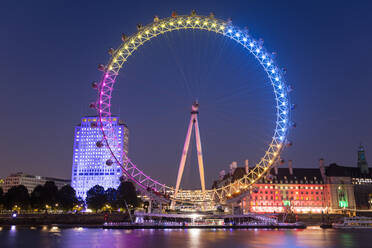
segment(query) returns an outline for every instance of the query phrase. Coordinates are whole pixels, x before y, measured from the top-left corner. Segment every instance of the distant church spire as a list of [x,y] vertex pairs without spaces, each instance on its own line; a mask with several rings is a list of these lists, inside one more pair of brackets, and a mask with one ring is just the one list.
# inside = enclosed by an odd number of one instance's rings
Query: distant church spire
[[358,152],[358,160],[357,165],[360,170],[361,173],[363,174],[367,174],[369,173],[368,164],[366,160],[365,153],[365,151],[363,146],[362,143],[359,147]]

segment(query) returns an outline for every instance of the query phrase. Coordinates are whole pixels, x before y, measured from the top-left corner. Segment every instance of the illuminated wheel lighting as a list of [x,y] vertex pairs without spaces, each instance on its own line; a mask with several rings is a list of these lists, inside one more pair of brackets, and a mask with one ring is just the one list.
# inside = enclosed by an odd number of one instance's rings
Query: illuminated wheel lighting
[[[280,73],[281,71],[264,47],[257,45],[260,44],[243,30],[223,20],[202,16],[195,15],[189,16],[184,15],[172,17],[158,20],[157,23],[152,23],[143,27],[136,33],[125,40],[112,56],[104,72],[100,83],[98,89],[97,111],[99,116],[100,128],[103,133],[105,146],[110,150],[113,161],[119,165],[127,176],[144,192],[148,192],[151,197],[157,197],[164,199],[167,194],[169,198],[177,201],[196,202],[217,201],[224,202],[227,197],[232,197],[230,192],[234,192],[236,185],[243,185],[244,188],[254,183],[268,172],[270,168],[280,156],[287,138],[290,121],[290,103],[284,76]],[[174,188],[163,184],[153,179],[142,171],[128,158],[126,154],[114,152],[116,147],[120,146],[117,141],[118,140],[110,122],[104,122],[103,119],[110,120],[112,115],[111,112],[111,105],[112,95],[117,76],[123,65],[138,48],[156,36],[177,30],[186,30],[188,29],[197,29],[222,35],[236,42],[244,47],[249,53],[253,55],[260,64],[265,72],[272,85],[275,97],[276,113],[276,124],[272,138],[264,155],[254,169],[252,169],[242,178],[229,185],[219,188],[206,191],[206,194],[202,194],[200,190],[180,190],[178,196],[173,196]]]

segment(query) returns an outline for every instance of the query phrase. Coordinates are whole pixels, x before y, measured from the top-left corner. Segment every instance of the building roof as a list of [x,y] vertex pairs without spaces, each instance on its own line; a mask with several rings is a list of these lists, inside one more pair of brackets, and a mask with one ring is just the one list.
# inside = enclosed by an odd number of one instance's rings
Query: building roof
[[326,176],[331,177],[345,177],[364,178],[372,178],[372,170],[370,169],[369,168],[369,173],[365,174],[361,173],[361,172],[360,168],[354,167],[341,166],[336,164],[337,163],[333,163],[324,169],[326,169]]
[[[265,178],[261,178],[257,183],[289,183],[312,184],[323,184],[323,179],[319,168],[293,168],[293,174],[291,175],[288,167],[286,168],[278,168],[278,174],[275,174],[275,169],[270,170],[273,177],[271,181]],[[243,177],[246,173],[244,167],[239,167],[235,169],[233,174],[228,173],[224,176],[222,180],[218,180],[214,182],[212,187],[216,188],[218,184],[225,181],[226,182],[228,181],[233,182]],[[254,168],[251,166],[250,170]]]

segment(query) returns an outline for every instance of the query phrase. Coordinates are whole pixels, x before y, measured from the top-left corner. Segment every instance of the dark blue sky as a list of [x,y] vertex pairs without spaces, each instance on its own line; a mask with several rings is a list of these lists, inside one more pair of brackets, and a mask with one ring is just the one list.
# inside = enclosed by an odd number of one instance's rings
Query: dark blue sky
[[[139,1],[3,1],[0,6],[0,76],[0,102],[2,107],[0,137],[0,178],[12,172],[21,171],[42,175],[69,178],[71,172],[73,129],[83,115],[92,113],[87,106],[96,97],[90,87],[91,82],[100,78],[96,64],[108,62],[107,48],[119,46],[121,32],[129,34],[135,32],[137,23],[148,24],[154,16],[168,17],[172,10],[188,14],[192,8],[205,15],[212,11],[221,19],[232,18],[234,24],[241,27],[248,26],[254,36],[265,40],[265,48],[278,52],[278,65],[288,68],[287,81],[295,87],[291,100],[299,106],[292,115],[298,126],[289,134],[294,146],[286,150],[282,157],[294,160],[294,165],[300,167],[315,167],[319,158],[324,157],[327,163],[334,162],[346,165],[356,165],[356,149],[361,141],[366,146],[368,160],[372,144],[371,117],[372,65],[372,18],[371,14],[372,4],[368,1],[241,1]],[[243,161],[246,157],[253,161],[265,150],[263,145],[272,134],[273,123],[271,89],[265,86],[265,77],[255,61],[231,41],[194,31],[192,35],[177,33],[160,38],[145,46],[132,59],[119,79],[120,85],[115,93],[115,108],[131,129],[130,146],[131,156],[145,171],[167,183],[174,183],[188,119],[189,105],[196,96],[201,102],[200,126],[202,134],[208,185],[232,160]],[[197,186],[196,165],[191,158],[191,168],[185,172],[185,186]],[[185,85],[192,88],[191,93],[186,90]],[[201,85],[197,79],[203,78]]]

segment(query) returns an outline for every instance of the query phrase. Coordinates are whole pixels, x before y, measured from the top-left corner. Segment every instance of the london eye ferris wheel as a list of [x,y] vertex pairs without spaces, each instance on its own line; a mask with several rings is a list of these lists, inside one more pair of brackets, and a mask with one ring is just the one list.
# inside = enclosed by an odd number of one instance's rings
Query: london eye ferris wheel
[[[246,30],[233,25],[230,20],[226,21],[218,19],[212,13],[208,16],[197,15],[193,10],[190,15],[177,15],[174,11],[171,17],[160,19],[156,16],[153,22],[144,26],[138,25],[138,31],[130,36],[122,35],[122,43],[118,48],[109,50],[111,57],[106,65],[98,65],[103,74],[99,83],[93,83],[93,88],[97,89],[98,95],[97,100],[89,106],[97,110],[99,119],[96,127],[101,129],[103,136],[103,140],[97,142],[97,146],[110,151],[112,157],[105,163],[109,165],[116,164],[120,166],[126,177],[135,183],[139,189],[153,199],[165,202],[175,201],[184,202],[216,202],[223,203],[230,199],[251,191],[251,186],[261,178],[267,175],[271,167],[279,162],[281,153],[286,146],[291,145],[287,138],[289,130],[294,124],[289,118],[294,105],[290,103],[289,93],[292,89],[286,82],[283,70],[277,65],[273,54],[266,50],[262,41],[254,39]],[[182,190],[177,187],[165,185],[144,172],[133,162],[123,150],[117,149],[121,145],[117,142],[118,138],[111,123],[112,111],[113,93],[120,71],[137,51],[146,43],[157,37],[177,30],[199,30],[207,32],[212,32],[218,35],[226,37],[239,45],[258,61],[271,85],[274,97],[276,121],[271,140],[267,145],[265,151],[262,155],[260,161],[246,174],[241,178],[227,185],[212,189],[188,190]]]

